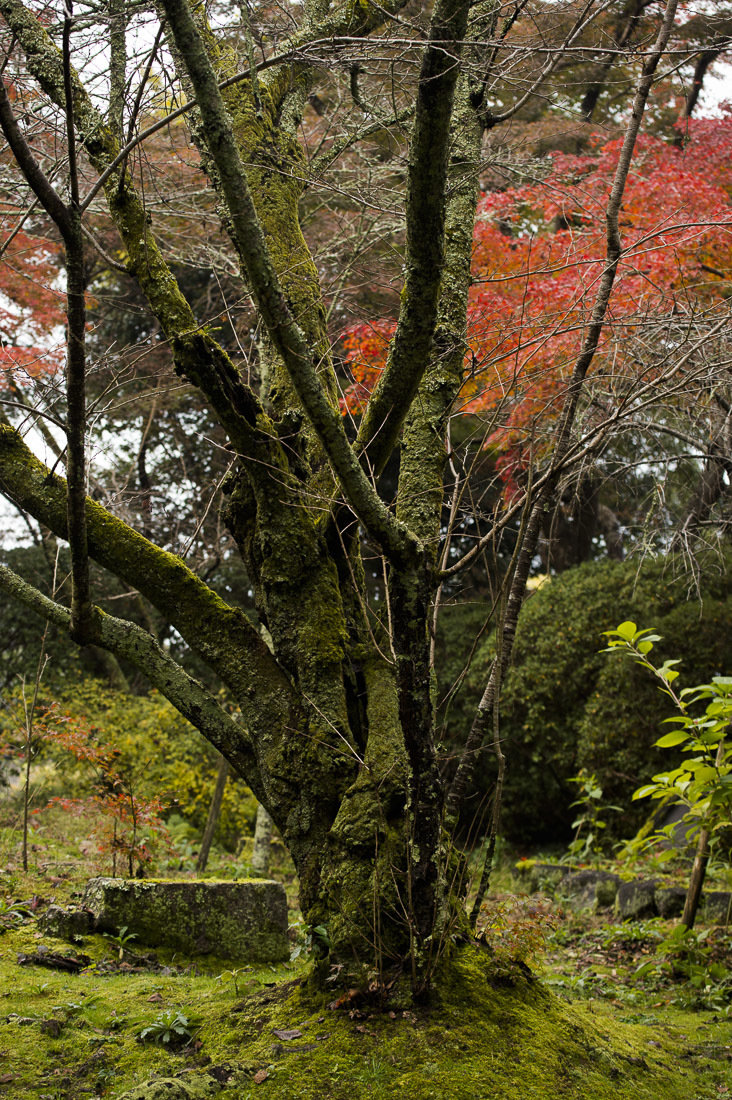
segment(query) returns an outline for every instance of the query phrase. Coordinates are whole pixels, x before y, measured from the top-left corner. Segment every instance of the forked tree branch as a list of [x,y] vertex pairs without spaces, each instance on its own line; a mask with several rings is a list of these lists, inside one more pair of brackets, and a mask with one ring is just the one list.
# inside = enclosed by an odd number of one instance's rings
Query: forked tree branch
[[[224,709],[212,694],[167,654],[147,631],[132,622],[120,619],[93,608],[91,617],[92,625],[89,641],[133,665],[146,676],[152,685],[226,757],[234,760],[237,767],[256,779],[258,771],[254,751],[244,729]],[[0,565],[0,589],[46,620],[63,629],[68,629],[71,622],[70,610],[46,596],[4,565]]]
[[360,520],[391,558],[401,560],[412,558],[418,548],[417,540],[390,514],[362,469],[347,438],[342,418],[332,404],[319,377],[312,351],[285,298],[254,203],[236,142],[214,70],[186,0],[162,0],[178,51],[186,66],[198,103],[205,139],[217,171],[232,223],[232,236],[245,265],[252,294],[273,343],[285,366],[305,411],[323,446],[350,505]]
[[444,267],[444,238],[448,158],[454,97],[470,6],[466,0],[437,0],[431,19],[429,38],[422,60],[409,153],[406,204],[406,269],[397,326],[385,367],[366,407],[355,448],[376,475],[381,473],[397,441],[402,426],[429,362],[436,327],[440,286]]
[[[93,103],[75,72],[69,73],[75,128],[95,171],[103,173],[117,160],[117,168],[106,177],[104,187],[110,213],[127,252],[126,268],[139,284],[172,347],[176,370],[203,392],[235,447],[242,455],[262,457],[262,439],[256,440],[256,422],[262,411],[260,403],[222,347],[204,330],[200,329],[192,310],[162,254],[150,228],[148,215],[129,173],[122,167],[118,140]],[[25,53],[28,70],[56,106],[66,110],[66,84],[62,54],[34,14],[19,0],[0,0],[0,11]]]
[[[254,728],[260,720],[280,736],[299,704],[289,681],[251,623],[241,611],[227,604],[178,558],[154,545],[94,500],[86,499],[86,519],[90,557],[143,595],[229,687],[241,704],[245,719]],[[32,454],[19,435],[0,412],[0,492],[60,538],[67,539],[66,484]]]

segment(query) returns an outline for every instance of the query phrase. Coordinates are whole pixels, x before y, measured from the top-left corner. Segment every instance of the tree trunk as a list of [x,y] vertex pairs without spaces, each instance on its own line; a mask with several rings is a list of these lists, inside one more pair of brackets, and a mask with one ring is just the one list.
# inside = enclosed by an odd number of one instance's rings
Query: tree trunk
[[252,872],[257,876],[266,877],[269,872],[273,823],[272,818],[260,802],[257,809],[252,855],[250,863]]
[[199,852],[196,866],[197,874],[202,874],[206,868],[212,843],[220,817],[223,796],[230,769],[230,763],[221,756],[218,768],[216,782]]
[[697,848],[688,887],[681,923],[689,929],[694,927],[697,912],[699,905],[709,859],[709,833],[708,829],[702,829],[699,835]]
[[[241,710],[236,722],[218,698],[176,662],[155,635],[90,605],[79,573],[84,630],[73,629],[77,639],[100,645],[142,672],[223,756],[198,866],[208,857],[229,765],[245,777],[291,853],[298,875],[303,919],[313,928],[323,925],[328,945],[327,967],[357,981],[373,969],[410,968],[415,992],[424,992],[440,954],[469,929],[464,909],[464,872],[451,840],[445,835],[445,799],[436,746],[428,622],[440,583],[488,547],[481,537],[461,561],[440,570],[446,426],[459,396],[467,345],[467,312],[485,92],[473,77],[494,65],[497,5],[434,0],[419,64],[405,86],[414,92],[405,181],[403,283],[388,357],[363,414],[355,443],[344,425],[318,267],[306,243],[298,216],[310,169],[297,135],[317,65],[285,59],[261,79],[237,72],[236,51],[219,41],[202,5],[164,0],[166,36],[182,93],[197,104],[193,132],[266,340],[269,374],[264,402],[247,381],[249,375],[195,316],[152,230],[152,213],[120,151],[119,118],[110,128],[76,75],[66,71],[49,31],[20,0],[0,0],[0,10],[40,89],[58,107],[73,99],[73,118],[125,252],[121,256],[158,322],[183,384],[195,387],[217,419],[230,455],[221,519],[240,550],[259,624],[189,569],[184,560],[155,545],[93,499],[72,498],[78,508],[69,519],[65,486],[31,452],[0,411],[0,490],[63,539],[83,532],[83,552],[111,571],[176,632]],[[669,0],[657,44],[647,53],[607,210],[607,261],[537,494],[525,497],[502,652],[481,703],[451,795],[457,806],[497,704],[545,501],[551,496],[569,453],[578,402],[602,334],[622,244],[617,220],[646,97],[673,25],[676,0]],[[391,12],[392,1],[338,7],[316,26],[315,3],[285,56],[297,58],[309,41],[368,38]],[[0,81],[0,123],[38,196],[53,207],[59,196],[51,185],[45,186]],[[64,628],[82,619],[0,566],[0,582],[15,597]],[[370,607],[361,538],[383,558],[388,606]],[[378,494],[379,477],[399,451],[397,505]],[[589,525],[577,524],[578,543],[587,544]]]

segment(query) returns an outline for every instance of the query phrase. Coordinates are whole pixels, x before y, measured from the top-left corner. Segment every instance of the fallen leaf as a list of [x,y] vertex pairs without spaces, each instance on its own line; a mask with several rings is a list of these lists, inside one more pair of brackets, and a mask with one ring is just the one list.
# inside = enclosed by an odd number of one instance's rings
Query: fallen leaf
[[269,1075],[267,1070],[263,1069],[258,1071],[254,1074],[253,1079],[254,1084],[261,1084],[267,1079]]

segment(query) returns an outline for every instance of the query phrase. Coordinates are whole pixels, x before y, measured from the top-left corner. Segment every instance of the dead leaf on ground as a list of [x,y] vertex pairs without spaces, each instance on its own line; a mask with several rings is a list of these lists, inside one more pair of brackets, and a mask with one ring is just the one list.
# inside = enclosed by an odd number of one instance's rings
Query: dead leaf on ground
[[298,1030],[299,1029],[284,1030],[273,1029],[273,1034],[282,1041],[288,1041],[300,1038],[302,1037],[302,1031]]

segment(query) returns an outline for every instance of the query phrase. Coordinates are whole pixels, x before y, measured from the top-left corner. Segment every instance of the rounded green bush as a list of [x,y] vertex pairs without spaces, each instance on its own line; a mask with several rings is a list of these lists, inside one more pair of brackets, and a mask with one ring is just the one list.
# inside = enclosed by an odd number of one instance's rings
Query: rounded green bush
[[[672,712],[670,704],[648,672],[604,652],[603,632],[628,619],[653,629],[664,638],[655,651],[660,659],[682,658],[680,684],[693,685],[732,668],[732,579],[717,562],[701,582],[701,599],[690,594],[688,575],[674,574],[674,559],[645,562],[641,568],[636,561],[588,563],[554,577],[529,597],[521,614],[512,664],[501,699],[500,730],[507,766],[501,832],[516,845],[563,843],[570,837],[576,787],[569,781],[582,767],[596,774],[604,792],[603,801],[621,806],[622,813],[607,813],[608,837],[631,836],[648,813],[648,803],[632,803],[632,793],[644,779],[669,765],[668,752],[654,747],[662,720]],[[496,647],[493,636],[480,643],[459,691],[443,711],[445,756],[449,762],[464,741]],[[437,670],[443,699],[467,659],[476,607],[462,613],[458,604],[440,622],[437,646],[443,659]],[[466,803],[463,827],[481,832],[478,818],[485,816],[495,778],[495,761],[491,745],[482,749],[471,797]]]

